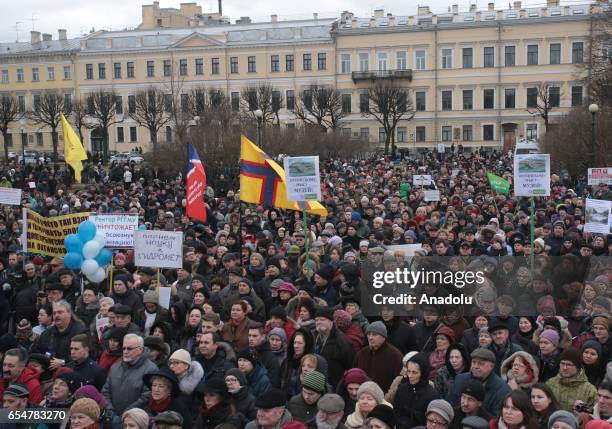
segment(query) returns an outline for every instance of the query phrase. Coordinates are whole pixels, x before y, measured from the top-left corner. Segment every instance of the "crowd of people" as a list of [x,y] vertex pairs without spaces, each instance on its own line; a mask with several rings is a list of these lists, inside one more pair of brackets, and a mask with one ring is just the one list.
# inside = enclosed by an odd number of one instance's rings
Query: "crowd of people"
[[[441,157],[429,152],[415,159],[331,159],[321,162],[322,201],[329,215],[304,218],[302,213],[240,203],[236,176],[209,177],[206,224],[186,217],[185,185],[182,177],[161,179],[135,164],[90,168],[86,185],[73,186],[68,172],[42,163],[34,166],[10,165],[4,169],[1,185],[24,189],[21,206],[4,206],[0,219],[0,397],[7,410],[65,409],[69,416],[62,422],[33,424],[1,421],[0,429],[33,428],[364,429],[595,429],[612,428],[612,236],[585,232],[585,198],[612,199],[612,192],[605,183],[589,187],[585,177],[552,174],[550,197],[536,198],[532,217],[529,199],[494,193],[485,173],[494,173],[512,182],[512,155],[498,152],[449,153]],[[113,271],[100,285],[88,282],[81,274],[65,267],[62,258],[22,252],[22,207],[47,217],[78,212],[134,214],[145,228],[184,232],[182,268],[161,270],[135,266],[133,250],[114,250]],[[371,305],[373,273],[400,269],[453,272],[481,270],[486,282],[458,290],[475,298],[473,305]],[[416,174],[431,175],[440,201],[425,201],[425,187],[412,183]],[[454,285],[417,284],[412,294],[443,297]],[[172,298],[167,308],[160,303],[160,287],[170,288]],[[396,283],[381,288],[390,296],[402,291]]]

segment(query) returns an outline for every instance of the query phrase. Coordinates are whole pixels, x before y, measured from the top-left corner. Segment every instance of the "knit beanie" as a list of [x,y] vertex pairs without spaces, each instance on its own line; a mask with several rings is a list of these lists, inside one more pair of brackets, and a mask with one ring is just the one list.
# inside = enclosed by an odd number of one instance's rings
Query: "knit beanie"
[[598,355],[599,359],[600,358],[602,357],[603,349],[601,343],[599,343],[599,341],[590,339],[584,342],[580,348],[580,352],[582,353],[587,349],[591,349],[596,351]]
[[280,328],[274,328],[268,332],[267,337],[269,340],[270,336],[274,335],[278,336],[281,340],[283,345],[286,345],[288,340],[287,335],[284,329]]
[[249,348],[246,348],[239,351],[236,356],[237,360],[242,359],[243,359],[247,360],[251,362],[253,366],[256,366],[258,359],[257,352]]
[[357,398],[359,398],[363,392],[371,395],[376,400],[377,404],[383,403],[384,398],[384,394],[381,388],[375,382],[371,381],[367,381],[362,383],[358,390],[357,394]]
[[191,356],[187,350],[183,349],[178,349],[170,356],[169,360],[175,360],[181,362],[183,362],[191,366],[192,360],[191,361]]
[[325,393],[326,389],[326,383],[324,375],[318,371],[313,371],[303,376],[302,387],[306,388],[321,394]]
[[91,418],[94,422],[98,422],[100,415],[100,408],[96,402],[92,399],[86,398],[81,398],[76,400],[70,408],[71,415],[78,413],[83,414]]
[[577,349],[573,348],[568,348],[561,353],[560,357],[560,361],[566,360],[572,362],[579,370],[583,368],[582,355]]
[[595,316],[592,321],[592,326],[599,325],[599,326],[603,326],[607,329],[609,329],[610,322],[608,318],[604,316]]
[[71,372],[65,372],[60,375],[56,378],[64,381],[67,385],[72,395],[77,391],[76,390],[83,386],[87,382],[82,376],[72,370]]
[[369,380],[369,378],[365,371],[360,368],[352,368],[344,372],[343,381],[346,386],[350,384],[358,384],[360,385]]
[[335,310],[333,315],[335,324],[340,330],[344,332],[349,329],[352,324],[351,315],[347,311],[340,309]]
[[237,368],[231,368],[225,372],[225,377],[229,376],[233,376],[237,379],[241,386],[246,386],[248,383],[244,373]]
[[366,331],[365,330],[366,337],[368,333],[375,333],[387,338],[388,335],[387,328],[383,322],[381,321],[376,321],[372,323],[367,326]]
[[22,339],[24,340],[30,338],[32,335],[32,327],[30,323],[27,319],[22,319],[18,324],[16,329],[15,338],[18,340]]
[[574,429],[578,429],[579,423],[576,418],[573,414],[567,411],[563,410],[558,410],[551,414],[548,421],[548,429],[552,428],[555,422],[559,421],[567,424]]
[[540,338],[544,338],[551,342],[555,347],[558,347],[560,339],[559,334],[554,330],[550,329],[546,329],[540,334]]
[[95,401],[101,409],[105,409],[108,405],[108,403],[104,396],[99,392],[97,388],[91,385],[85,385],[75,391],[74,395],[76,399],[85,398],[91,399]]
[[144,304],[150,303],[157,304],[158,304],[159,300],[159,296],[157,291],[155,290],[148,290],[144,293],[143,300]]

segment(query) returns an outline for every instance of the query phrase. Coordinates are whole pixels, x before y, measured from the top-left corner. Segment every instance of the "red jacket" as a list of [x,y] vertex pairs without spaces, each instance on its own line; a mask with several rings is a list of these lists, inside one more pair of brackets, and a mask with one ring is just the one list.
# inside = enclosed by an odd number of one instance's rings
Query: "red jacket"
[[[39,372],[31,368],[26,367],[18,378],[15,383],[24,385],[30,393],[28,398],[30,403],[38,404],[44,399],[43,390],[39,381]],[[2,397],[6,388],[9,386],[9,380],[5,378],[0,378],[0,397]]]
[[112,365],[122,359],[122,354],[117,355],[113,355],[109,353],[107,349],[105,349],[100,356],[98,360],[99,365],[105,372],[108,376],[108,374]]

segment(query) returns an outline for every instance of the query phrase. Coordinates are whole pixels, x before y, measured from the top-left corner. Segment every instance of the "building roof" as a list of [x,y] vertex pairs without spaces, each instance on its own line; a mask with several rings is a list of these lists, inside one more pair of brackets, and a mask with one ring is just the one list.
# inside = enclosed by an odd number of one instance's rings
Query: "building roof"
[[80,39],[74,38],[75,39],[59,40],[43,41],[33,44],[29,42],[0,43],[0,56],[28,56],[32,55],[59,54],[68,54],[78,51],[80,47]]

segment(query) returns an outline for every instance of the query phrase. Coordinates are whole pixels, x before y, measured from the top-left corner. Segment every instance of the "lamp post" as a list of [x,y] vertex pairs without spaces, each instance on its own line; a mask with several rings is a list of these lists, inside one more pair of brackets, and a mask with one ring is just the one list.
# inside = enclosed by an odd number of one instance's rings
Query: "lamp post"
[[261,149],[262,142],[261,129],[262,127],[263,113],[261,109],[256,109],[258,110],[253,111],[257,121],[257,144]]
[[22,161],[25,166],[25,149],[27,137],[24,137],[25,131],[26,120],[23,116],[19,121],[21,134],[20,136],[22,145]]
[[599,107],[595,102],[589,105],[588,109],[592,116],[592,120],[591,151],[591,167],[595,167],[596,161],[596,150],[595,152],[596,144],[596,115],[599,111]]

